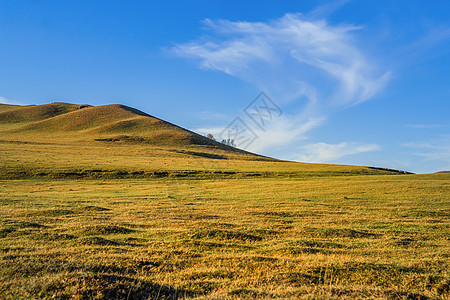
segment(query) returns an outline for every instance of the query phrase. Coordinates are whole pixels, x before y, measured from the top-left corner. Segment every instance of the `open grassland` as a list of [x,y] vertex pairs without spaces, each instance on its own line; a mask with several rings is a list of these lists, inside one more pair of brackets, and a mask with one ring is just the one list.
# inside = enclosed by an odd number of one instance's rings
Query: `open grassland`
[[20,107],[0,104],[0,299],[166,299],[189,298],[210,299],[297,298],[449,299],[450,293],[450,174],[409,175],[405,172],[367,167],[296,163],[276,160],[229,147],[129,107],[114,105],[96,107],[63,103]]
[[302,178],[223,178],[219,180],[175,178],[149,179],[53,180],[49,179],[5,180],[0,182],[0,293],[3,298],[19,298],[136,299],[215,298],[219,299],[254,298],[366,298],[423,299],[429,298],[448,299],[450,279],[450,174],[431,175],[337,176]]
[[398,174],[398,172],[392,172],[365,167],[317,164],[307,164],[277,161],[273,159],[247,154],[235,153],[211,147],[192,145],[183,147],[146,145],[123,143],[93,142],[57,142],[53,139],[46,143],[21,142],[0,140],[0,179],[15,179],[35,177],[66,178],[134,178],[169,177],[181,177],[186,176],[198,178],[249,177],[297,177],[343,175],[380,174]]

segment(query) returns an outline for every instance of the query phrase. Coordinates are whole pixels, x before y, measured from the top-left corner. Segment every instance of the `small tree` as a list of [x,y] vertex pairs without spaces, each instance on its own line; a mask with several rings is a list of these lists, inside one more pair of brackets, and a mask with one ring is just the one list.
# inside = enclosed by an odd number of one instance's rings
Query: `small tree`
[[206,137],[213,140],[216,140],[212,134],[210,133],[208,133]]
[[234,141],[234,139],[223,139],[222,142],[224,144],[232,147],[236,147],[236,145]]

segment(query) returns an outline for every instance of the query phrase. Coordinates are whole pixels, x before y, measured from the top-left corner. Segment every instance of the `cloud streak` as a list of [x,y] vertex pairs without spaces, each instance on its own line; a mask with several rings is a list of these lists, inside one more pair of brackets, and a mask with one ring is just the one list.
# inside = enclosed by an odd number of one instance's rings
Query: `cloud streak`
[[405,126],[410,128],[423,129],[430,129],[439,128],[443,126],[439,124],[438,124],[406,124]]
[[323,124],[329,114],[363,102],[373,97],[385,86],[391,75],[385,70],[378,69],[375,61],[369,57],[358,47],[353,33],[362,28],[351,25],[330,25],[324,20],[312,19],[301,14],[287,14],[281,18],[266,22],[236,22],[225,20],[213,21],[208,19],[203,22],[210,35],[191,42],[177,45],[171,50],[178,56],[196,61],[200,68],[223,72],[248,82],[267,92],[282,108],[288,106],[290,112],[284,111],[283,116],[268,126],[264,132],[259,132],[260,139],[251,146],[251,151],[263,151],[269,147],[287,145],[303,140],[311,130]]
[[303,146],[303,153],[297,157],[298,160],[312,162],[321,163],[330,162],[338,159],[345,156],[361,153],[382,150],[379,146],[375,144],[366,144],[342,142],[338,144],[314,143]]
[[0,96],[0,104],[11,104],[13,103],[9,100],[5,98]]
[[204,21],[205,25],[216,34],[215,38],[209,38],[205,41],[197,41],[178,45],[172,49],[179,56],[197,60],[202,68],[220,71],[237,77],[266,89],[275,96],[288,94],[288,98],[306,96],[305,90],[313,88],[318,94],[314,79],[323,80],[322,75],[326,78],[327,83],[333,82],[331,102],[335,104],[355,104],[369,99],[383,87],[389,78],[389,72],[380,73],[375,70],[371,61],[354,45],[351,33],[360,28],[348,25],[332,26],[322,20],[312,21],[305,18],[300,14],[287,14],[283,17],[267,23],[259,22],[235,22],[224,20],[215,22],[208,19]]
[[0,96],[0,104],[17,105],[24,105],[23,103],[11,100]]
[[450,134],[439,139],[434,140],[425,142],[419,142],[407,143],[403,146],[410,148],[418,150],[415,155],[422,157],[428,161],[437,161],[445,163],[445,168],[450,168]]

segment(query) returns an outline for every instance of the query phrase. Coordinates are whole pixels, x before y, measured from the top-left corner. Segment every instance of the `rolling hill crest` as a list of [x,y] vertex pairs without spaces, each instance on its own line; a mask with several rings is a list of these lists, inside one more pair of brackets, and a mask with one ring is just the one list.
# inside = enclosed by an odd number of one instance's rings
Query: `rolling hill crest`
[[68,104],[70,103],[55,103],[41,105],[20,106],[0,104],[0,123],[3,133],[24,137],[42,137],[55,135],[69,139],[74,139],[119,142],[157,144],[184,145],[191,144],[213,146],[228,150],[236,151],[237,149],[222,144],[193,132],[130,107],[118,104],[99,106]]

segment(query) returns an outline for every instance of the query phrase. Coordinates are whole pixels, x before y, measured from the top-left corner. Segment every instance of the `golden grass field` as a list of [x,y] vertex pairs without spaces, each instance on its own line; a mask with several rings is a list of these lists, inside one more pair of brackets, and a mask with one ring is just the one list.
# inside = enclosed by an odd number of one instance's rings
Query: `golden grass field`
[[68,104],[53,104],[46,106],[19,107],[0,105],[0,298],[5,299],[265,299],[269,298],[290,299],[370,298],[375,299],[450,299],[450,173],[417,175],[365,167],[295,163],[280,161],[232,149],[160,120],[120,106],[78,108]]

